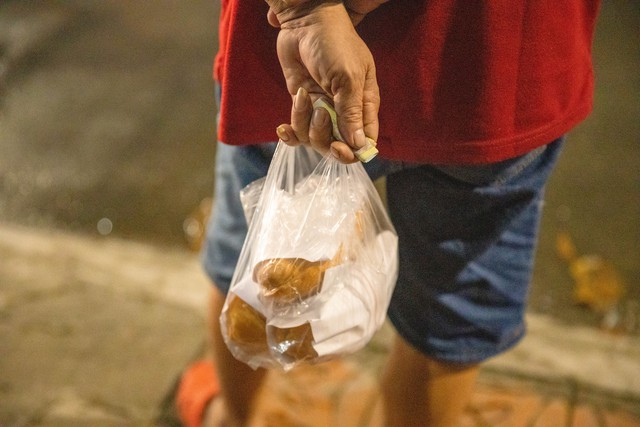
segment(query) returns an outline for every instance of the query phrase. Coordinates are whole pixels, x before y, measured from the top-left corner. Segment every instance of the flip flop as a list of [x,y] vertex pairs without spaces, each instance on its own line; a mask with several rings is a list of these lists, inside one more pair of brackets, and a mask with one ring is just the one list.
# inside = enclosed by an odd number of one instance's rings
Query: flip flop
[[182,375],[176,396],[176,405],[179,417],[184,427],[201,427],[204,415],[208,405],[220,392],[220,387],[216,371],[212,362],[208,360],[201,360],[194,363],[187,368]]

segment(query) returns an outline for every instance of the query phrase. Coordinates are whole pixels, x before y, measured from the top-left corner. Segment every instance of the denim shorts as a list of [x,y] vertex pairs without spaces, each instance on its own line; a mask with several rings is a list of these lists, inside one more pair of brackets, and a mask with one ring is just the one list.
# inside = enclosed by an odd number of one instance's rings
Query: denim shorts
[[[522,156],[497,163],[477,166],[446,166],[410,164],[376,158],[365,166],[372,179],[386,176],[388,210],[399,237],[400,272],[388,313],[389,318],[401,336],[422,353],[439,360],[460,363],[478,363],[515,345],[525,333],[524,316],[535,251],[545,185],[561,149],[563,137]],[[239,195],[240,189],[266,174],[276,144],[232,146],[219,143],[217,147],[214,204],[212,215],[207,228],[207,240],[202,254],[205,269],[219,289],[225,294],[228,290],[247,230]]]

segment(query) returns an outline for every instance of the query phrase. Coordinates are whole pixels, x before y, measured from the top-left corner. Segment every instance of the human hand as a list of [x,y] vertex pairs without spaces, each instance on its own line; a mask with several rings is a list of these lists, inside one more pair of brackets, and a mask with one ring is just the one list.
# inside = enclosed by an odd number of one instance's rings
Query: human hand
[[[326,153],[329,149],[340,161],[348,163],[357,161],[352,150],[361,148],[367,144],[367,137],[374,141],[378,138],[379,91],[375,74],[375,66],[369,49],[357,34],[343,5],[339,2],[323,2],[309,0],[298,9],[283,9],[276,14],[281,25],[277,44],[278,54],[289,91],[294,100],[290,125],[283,125],[278,128],[289,137],[288,143],[309,143],[320,152]],[[333,100],[338,118],[338,126],[345,143],[328,138],[326,130],[321,131],[313,124],[328,123],[326,112],[319,111],[313,112],[312,100],[326,95]]]
[[[303,133],[309,135],[309,144],[319,151],[324,151],[328,145],[333,156],[345,163],[351,163],[355,161],[351,157],[345,158],[340,149],[341,145],[333,142],[344,141],[338,127],[337,114],[330,100],[325,97],[318,98],[313,103],[313,114],[310,108],[310,97],[304,89],[300,88],[294,99],[294,105],[292,111],[293,125],[281,125],[276,129],[280,139],[290,145],[295,145],[299,144],[294,128],[299,130],[303,128]],[[366,147],[352,151],[358,161],[366,163],[372,160],[379,152],[373,139],[366,137]],[[311,113],[311,121],[308,120]]]

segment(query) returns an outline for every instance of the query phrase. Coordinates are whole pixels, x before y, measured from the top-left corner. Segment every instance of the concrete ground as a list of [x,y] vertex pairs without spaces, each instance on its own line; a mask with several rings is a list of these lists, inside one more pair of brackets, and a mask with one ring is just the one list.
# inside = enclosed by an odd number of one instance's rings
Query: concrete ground
[[[116,238],[105,238],[5,224],[0,226],[0,369],[0,426],[177,426],[173,402],[175,382],[183,368],[203,351],[204,312],[208,285],[195,255],[184,250]],[[628,334],[616,335],[592,327],[567,325],[548,315],[532,313],[528,316],[529,334],[515,349],[491,361],[483,370],[479,390],[466,415],[470,426],[572,426],[597,425],[640,426],[640,337]],[[367,348],[347,360],[296,371],[288,375],[273,373],[266,387],[270,397],[261,399],[264,424],[275,427],[376,426],[379,419],[379,395],[374,385],[393,335],[388,324]],[[591,420],[605,415],[616,422],[602,424],[564,423],[573,416],[584,417],[588,409]],[[314,416],[303,422],[312,407]],[[522,425],[513,419],[519,414]],[[495,420],[489,425],[479,420]]]
[[[186,3],[166,0],[129,3],[112,0],[25,1],[9,0],[0,3],[0,426],[110,426],[170,423],[172,415],[167,399],[182,368],[202,351],[207,283],[194,252],[189,250],[184,231],[198,232],[198,205],[212,190],[214,114],[211,62],[216,46],[216,2],[197,0]],[[593,115],[572,133],[549,189],[529,314],[529,335],[516,349],[492,361],[485,369],[475,408],[495,408],[495,390],[503,390],[499,403],[523,387],[547,403],[559,396],[578,414],[554,425],[640,425],[640,222],[640,149],[640,102],[640,32],[640,11],[631,1],[613,0],[604,3],[594,46],[597,82],[596,103]],[[570,234],[580,255],[596,254],[609,262],[627,290],[607,317],[575,303],[569,267],[556,255],[556,239],[561,230]],[[385,329],[368,350],[332,370],[334,380],[354,370],[365,373],[366,389],[384,357],[390,334]],[[582,404],[598,409],[600,424],[575,424]],[[613,424],[611,412],[624,412]],[[287,425],[279,412],[276,425]],[[375,404],[362,413],[376,413]],[[483,425],[525,425],[494,422]]]

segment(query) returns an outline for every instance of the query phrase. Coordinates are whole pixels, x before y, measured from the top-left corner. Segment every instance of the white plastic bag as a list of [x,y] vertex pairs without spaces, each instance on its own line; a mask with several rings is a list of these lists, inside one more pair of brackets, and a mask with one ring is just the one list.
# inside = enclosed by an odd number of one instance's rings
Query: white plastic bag
[[363,347],[383,324],[398,272],[397,235],[375,188],[360,163],[345,165],[329,156],[324,158],[304,146],[292,147],[279,143],[264,183],[257,182],[244,189],[242,198],[250,225],[220,320],[225,341],[234,356],[252,367],[281,367],[287,370],[302,362],[316,362],[356,351]]

